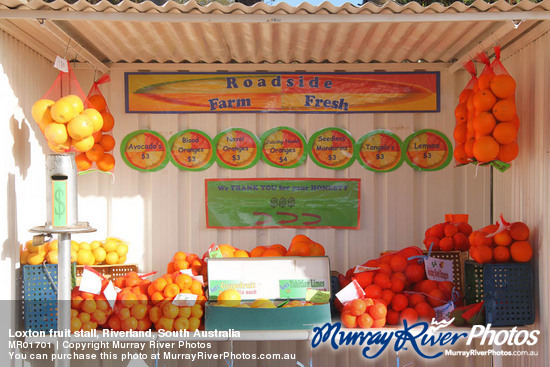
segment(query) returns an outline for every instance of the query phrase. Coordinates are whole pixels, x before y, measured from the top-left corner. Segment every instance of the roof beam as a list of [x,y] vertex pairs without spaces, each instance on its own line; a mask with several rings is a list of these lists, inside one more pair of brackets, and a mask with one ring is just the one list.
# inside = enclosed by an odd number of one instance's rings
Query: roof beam
[[20,41],[53,63],[55,60],[56,56],[55,52],[45,46],[30,35],[9,21],[4,19],[0,19],[0,29],[6,32],[16,39]]
[[55,37],[64,44],[70,44],[72,50],[73,50],[81,57],[86,61],[103,73],[109,73],[109,67],[103,63],[88,50],[84,47],[78,43],[73,38],[60,28],[52,22],[48,20],[44,20],[42,26],[46,29]]
[[313,23],[380,23],[425,22],[493,21],[520,20],[550,20],[550,11],[519,11],[497,12],[471,12],[423,13],[396,13],[390,14],[384,13],[374,14],[370,13],[356,14],[243,14],[239,13],[231,14],[203,14],[146,12],[148,13],[123,12],[40,10],[6,9],[0,11],[0,18],[13,19],[77,20],[98,21],[174,22],[183,23]]

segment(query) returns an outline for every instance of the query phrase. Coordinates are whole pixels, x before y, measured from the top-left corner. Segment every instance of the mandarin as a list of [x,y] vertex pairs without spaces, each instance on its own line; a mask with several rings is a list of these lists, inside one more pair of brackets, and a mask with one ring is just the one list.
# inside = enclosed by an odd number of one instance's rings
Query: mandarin
[[492,112],[495,118],[500,121],[509,121],[513,120],[516,115],[516,105],[514,100],[508,99],[502,99],[494,104],[492,108]]
[[479,112],[490,111],[497,102],[497,99],[490,90],[486,89],[482,89],[475,93],[473,99],[473,104],[476,111]]
[[532,258],[533,254],[533,250],[529,242],[525,241],[516,241],[511,245],[510,249],[510,253],[513,260],[517,262],[528,262]]
[[515,141],[517,137],[517,130],[512,122],[502,122],[497,124],[493,131],[493,136],[496,141],[500,144],[509,144]]
[[475,158],[480,162],[489,162],[495,160],[498,155],[500,147],[493,137],[489,136],[483,136],[477,139],[476,138],[473,148],[473,153]]
[[491,134],[496,125],[496,121],[492,113],[488,112],[482,112],[474,117],[473,124],[476,134],[482,135],[486,135]]
[[490,83],[490,88],[494,95],[500,98],[507,98],[513,96],[515,93],[516,83],[514,79],[509,75],[505,74],[495,76]]

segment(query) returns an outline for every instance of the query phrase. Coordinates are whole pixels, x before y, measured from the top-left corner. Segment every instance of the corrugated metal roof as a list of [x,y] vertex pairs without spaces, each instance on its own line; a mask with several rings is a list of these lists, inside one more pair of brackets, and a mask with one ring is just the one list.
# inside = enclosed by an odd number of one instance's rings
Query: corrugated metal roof
[[[304,3],[295,8],[283,3],[273,7],[261,2],[251,7],[236,3],[226,7],[216,2],[202,7],[193,0],[181,5],[170,0],[161,7],[149,1],[138,3],[125,0],[116,5],[104,0],[92,5],[84,0],[70,4],[62,0],[47,2],[40,0],[0,0],[0,28],[30,44],[35,43],[43,46],[41,52],[48,57],[67,54],[67,48],[85,59],[96,59],[102,63],[350,63],[453,62],[469,54],[474,47],[489,37],[504,45],[540,22],[549,22],[550,0],[537,3],[524,0],[513,6],[503,0],[491,4],[478,0],[469,6],[456,2],[447,7],[437,3],[424,7],[417,3],[402,5],[392,2],[381,5],[370,3],[358,7],[348,3],[338,7],[326,2],[318,6]],[[516,30],[512,25],[512,19],[526,19]]]

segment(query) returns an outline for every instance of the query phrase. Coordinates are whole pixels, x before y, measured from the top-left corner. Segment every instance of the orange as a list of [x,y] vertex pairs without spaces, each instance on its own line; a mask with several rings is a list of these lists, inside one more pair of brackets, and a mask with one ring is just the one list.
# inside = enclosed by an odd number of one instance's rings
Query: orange
[[77,167],[78,171],[83,171],[87,170],[91,168],[92,163],[87,157],[85,153],[81,153],[75,156],[75,160]]
[[398,293],[402,292],[405,286],[405,281],[397,277],[392,277],[391,280],[391,284],[390,288],[394,293]]
[[197,303],[196,305],[191,306],[191,315],[192,317],[196,317],[200,319],[203,316],[204,312],[201,305]]
[[487,162],[495,160],[498,155],[499,151],[499,144],[495,141],[493,137],[489,136],[483,136],[477,139],[476,138],[473,148],[474,157],[480,162]]
[[115,165],[115,161],[114,157],[110,154],[109,153],[105,153],[102,158],[99,159],[96,163],[97,167],[101,170],[106,172],[109,171],[113,170]]
[[189,321],[187,318],[179,317],[174,322],[174,329],[175,331],[182,330],[180,331],[187,330],[189,327]]
[[420,281],[424,279],[425,277],[425,270],[424,266],[422,266],[416,263],[413,263],[408,265],[406,270],[405,271],[405,275],[408,281],[412,282],[410,283],[415,283]]
[[83,323],[82,328],[83,331],[90,331],[97,328],[97,323],[90,321],[89,322]]
[[381,328],[385,326],[386,324],[386,318],[380,318],[382,319],[377,319],[373,320],[373,324],[372,327],[375,328]]
[[236,248],[228,244],[220,244],[222,245],[218,245],[218,248],[221,252],[223,257],[233,257],[233,254],[236,250]]
[[407,259],[403,256],[399,254],[394,254],[396,255],[393,255],[389,263],[390,266],[393,272],[402,272],[406,270],[407,266]]
[[122,321],[126,320],[127,318],[131,317],[131,313],[129,308],[125,307],[121,309],[120,310],[118,313],[118,318]]
[[152,323],[149,318],[143,318],[145,319],[138,320],[138,323],[137,330],[142,331],[143,331],[147,330],[151,328]]
[[283,245],[279,244],[274,244],[268,247],[270,248],[267,249],[275,249],[282,253],[283,257],[287,250]]
[[233,307],[239,305],[241,301],[241,297],[240,293],[236,290],[232,289],[228,289],[223,291],[218,295],[218,303],[225,305],[229,307]]
[[183,260],[178,260],[174,261],[174,267],[175,271],[181,271],[179,270],[189,269],[189,264],[187,261]]
[[189,320],[189,331],[193,331],[197,330],[200,326],[200,319],[195,317],[191,317],[187,320]]
[[399,319],[400,313],[396,311],[390,310],[389,311],[388,309],[386,318],[388,326],[389,325],[398,325],[399,323]]
[[470,256],[477,262],[481,264],[491,262],[492,258],[492,251],[491,247],[484,245],[480,245],[482,246],[472,247],[470,251]]
[[101,115],[103,119],[103,126],[101,127],[101,131],[103,132],[107,132],[112,130],[114,126],[114,119],[112,115],[108,112],[102,112]]
[[191,307],[185,306],[179,308],[179,312],[178,317],[182,317],[188,319],[191,315]]
[[130,308],[137,304],[138,302],[137,295],[133,293],[129,292],[130,293],[126,293],[122,298],[122,305],[125,307]]
[[115,146],[115,140],[112,136],[107,134],[103,134],[101,137],[100,141],[99,139],[99,144],[103,147],[105,152],[111,151]]
[[129,317],[122,322],[122,329],[126,331],[133,330],[137,330],[138,323],[137,319],[133,317]]
[[187,289],[191,287],[193,278],[187,274],[181,274],[180,272],[180,274],[176,276],[175,284],[181,289]]
[[156,326],[157,330],[173,331],[173,329],[174,319],[172,319],[165,317],[161,317],[159,320],[157,325]]
[[341,315],[341,320],[343,325],[347,328],[356,328],[358,325],[357,318],[358,317],[354,315],[349,311],[344,311]]
[[164,288],[163,293],[165,297],[171,299],[180,293],[180,288],[175,284],[169,284]]
[[519,130],[520,125],[520,121],[518,116],[517,115],[509,122],[513,123],[517,130]]
[[62,144],[66,142],[68,138],[66,126],[64,124],[56,123],[51,123],[46,126],[44,130],[44,134],[47,140],[53,144],[57,145]]
[[381,319],[386,317],[387,313],[387,308],[384,304],[379,302],[375,302],[369,309],[368,312],[373,319],[376,320]]
[[79,152],[86,152],[92,148],[94,144],[94,141],[93,136],[88,136],[90,137],[85,138],[82,140],[73,140],[72,142],[72,146]]
[[519,152],[519,147],[517,143],[515,142],[511,142],[513,143],[502,145],[500,145],[499,153],[497,157],[497,160],[504,162],[510,162],[516,158]]
[[388,289],[391,287],[391,283],[390,279],[388,275],[384,273],[376,273],[373,279],[373,283],[379,285],[381,289]]
[[474,158],[473,147],[475,143],[475,139],[472,138],[467,140],[464,146],[464,150],[466,154],[469,158]]
[[519,241],[525,241],[529,238],[530,231],[528,227],[525,223],[521,222],[516,222],[512,223],[509,229],[510,235],[514,240]]
[[107,321],[107,317],[104,311],[97,309],[93,312],[92,316],[95,321],[99,324],[101,325],[106,323]]
[[456,122],[457,124],[462,123],[466,123],[467,121],[468,115],[468,111],[467,107],[465,103],[461,104],[458,104],[456,108],[455,109],[455,114]]
[[33,104],[31,113],[35,121],[43,132],[46,126],[54,121],[51,116],[50,109],[55,102],[51,100],[47,99],[40,99]]
[[89,160],[94,162],[98,160],[103,157],[104,153],[104,150],[102,146],[98,144],[94,144],[91,149],[86,152],[86,156]]
[[155,289],[160,292],[162,292],[167,285],[167,282],[165,278],[161,277],[153,281],[152,284]]
[[89,322],[91,319],[91,314],[86,312],[82,312],[78,315],[78,319],[83,323]]
[[493,132],[493,136],[496,141],[500,144],[509,144],[515,141],[517,136],[517,130],[512,122],[502,122],[497,124]]
[[[392,300],[396,293],[394,292],[390,289],[386,289],[382,291],[382,295],[381,299],[383,300],[386,305],[390,304]],[[392,284],[392,285],[394,284],[393,282],[396,281],[401,281],[398,279],[392,279]]]
[[444,238],[440,240],[439,245],[441,251],[452,251],[454,248],[454,241],[452,237],[444,237]]
[[482,135],[486,135],[491,134],[496,125],[496,121],[492,113],[488,112],[482,112],[475,116],[473,123],[476,134]]
[[460,93],[459,98],[459,104],[462,104],[467,102],[469,98],[473,91],[472,89],[466,88]]
[[420,302],[422,303],[418,303],[415,307],[415,312],[416,310],[420,319],[431,321],[436,315],[434,309],[426,302]]
[[494,95],[502,99],[514,96],[515,92],[516,84],[515,80],[509,75],[505,74],[501,74],[503,75],[498,75],[493,78],[490,83],[490,88]]
[[489,89],[485,89],[479,91],[474,94],[473,100],[473,104],[476,111],[477,112],[490,111],[498,100],[496,98]]
[[293,239],[291,244],[286,254],[286,256],[309,256],[310,253],[309,244],[312,240],[304,241],[296,241]]
[[81,309],[82,311],[90,314],[94,312],[97,308],[97,305],[95,300],[91,299],[85,299],[82,303],[81,305]]
[[493,236],[493,240],[495,245],[500,246],[508,246],[512,243],[513,239],[510,235],[508,230],[503,230],[505,231],[500,232]]
[[325,251],[324,247],[321,244],[311,241],[308,246],[309,248],[309,256],[325,256]]
[[492,80],[493,80],[495,76],[494,72],[490,69],[486,69],[480,76],[477,81],[479,89],[481,90],[488,89],[490,88],[490,84]]
[[429,304],[433,307],[436,307],[443,306],[446,302],[444,294],[442,290],[438,288],[436,288],[431,290],[428,294],[427,300]]
[[112,330],[118,331],[122,329],[122,322],[117,316],[113,315],[109,318],[108,325]]
[[400,312],[400,320],[402,323],[405,319],[406,320],[408,325],[410,325],[416,323],[419,317],[419,316],[416,310],[412,308],[407,308]]
[[409,306],[414,307],[418,304],[422,302],[426,302],[426,300],[424,296],[422,294],[418,293],[412,293],[414,294],[410,294],[408,301]]
[[371,284],[374,276],[374,272],[370,271],[366,271],[368,272],[355,273],[354,277],[363,289],[364,288]]
[[370,298],[377,299],[382,297],[382,289],[379,285],[375,284],[370,284],[364,288],[365,296],[366,297]]
[[406,296],[402,294],[397,294],[393,297],[391,305],[392,306],[392,310],[396,311],[400,311],[405,309],[408,305],[408,300]]
[[373,318],[367,313],[364,313],[357,318],[357,321],[359,328],[367,329],[372,327],[374,322]]
[[355,299],[351,301],[350,306],[350,311],[353,315],[358,316],[363,315],[361,314],[365,313],[367,307],[364,301],[360,299]]
[[492,108],[492,112],[495,118],[500,121],[509,121],[513,120],[516,115],[516,106],[515,102],[511,99],[504,99],[497,102]]
[[468,164],[469,160],[468,156],[465,151],[465,144],[458,144],[455,148],[453,155],[457,164]]
[[510,250],[511,256],[514,261],[519,262],[528,262],[532,258],[533,254],[533,250],[529,242],[525,241],[516,241],[511,245]]
[[83,324],[81,320],[75,317],[72,317],[71,320],[71,332],[73,332],[73,333],[80,330]]
[[457,123],[454,130],[453,135],[456,142],[461,143],[465,143],[467,139],[467,124],[465,123]]
[[89,104],[98,111],[101,112],[105,110],[106,106],[106,102],[103,96],[99,94],[89,96],[88,100]]
[[173,261],[182,260],[186,260],[187,256],[185,252],[179,251],[174,254],[172,259]]
[[262,255],[267,249],[265,246],[256,246],[250,253],[250,257],[261,257]]
[[493,258],[496,263],[504,263],[509,262],[510,258],[510,251],[508,247],[502,246],[498,246],[493,249]]
[[100,132],[100,131],[103,126],[103,117],[96,109],[90,108],[87,109],[83,110],[81,114],[87,116],[92,124],[93,128],[93,133],[95,133]]
[[236,250],[233,255],[235,257],[250,257],[249,253],[247,251],[243,250]]
[[169,302],[168,301],[162,308],[162,310],[164,317],[171,319],[173,319],[177,317],[179,313],[179,309],[178,306],[175,305]]
[[162,316],[162,310],[157,306],[150,308],[149,315],[150,319],[153,323],[157,323],[158,321]]
[[262,257],[280,257],[285,255],[277,249],[268,248],[268,249],[263,252]]
[[50,107],[51,116],[56,122],[64,124],[67,123],[79,114],[74,107],[71,101],[61,98]]

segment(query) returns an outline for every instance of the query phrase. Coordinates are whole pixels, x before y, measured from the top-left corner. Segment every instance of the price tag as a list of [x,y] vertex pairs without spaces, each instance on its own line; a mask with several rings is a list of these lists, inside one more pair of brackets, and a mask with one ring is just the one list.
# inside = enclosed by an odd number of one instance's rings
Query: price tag
[[172,136],[168,143],[170,150],[170,159],[174,165],[183,170],[194,171],[200,171],[209,168],[213,163],[215,158],[212,140],[203,131],[192,129],[187,129],[179,132]]
[[328,303],[330,300],[330,292],[326,291],[322,291],[309,288],[306,291],[306,293],[305,300],[309,302],[315,303],[324,304]]
[[453,281],[453,264],[451,260],[440,259],[429,257],[424,261],[426,272],[427,278],[434,281]]
[[117,296],[117,292],[112,282],[110,280],[109,282],[103,293],[109,304],[110,304],[111,308],[114,308]]
[[342,304],[365,296],[365,292],[355,279],[353,281],[336,294],[336,296]]
[[359,273],[369,271],[379,270],[379,268],[373,267],[369,267],[358,265],[355,268],[354,273]]
[[198,296],[194,294],[185,293],[181,293],[177,295],[176,295],[172,303],[173,304],[177,306],[194,306],[198,297]]
[[192,271],[192,269],[183,269],[179,271],[181,272],[179,273],[189,275],[193,280],[197,280],[198,281],[203,285],[204,285],[204,280],[202,275],[194,275]]
[[212,258],[223,258],[222,252],[218,249],[219,250],[212,251],[209,253],[209,257]]
[[311,158],[314,163],[324,168],[337,169],[343,169],[348,167],[354,162],[355,158],[354,149],[355,141],[348,131],[336,127],[323,129],[313,134],[309,141],[308,146]]
[[139,130],[127,135],[122,141],[120,148],[122,157],[124,161],[129,167],[142,172],[152,172],[161,170],[169,163],[169,156],[166,150],[167,143],[164,137],[155,131],[149,130]]
[[100,276],[96,273],[85,268],[83,269],[81,281],[79,288],[80,292],[86,292],[98,295],[101,291],[102,285],[102,280]]
[[259,161],[261,154],[259,151],[260,141],[253,133],[247,130],[239,128],[230,128],[219,133],[216,137],[213,144],[215,149],[217,163],[224,168],[233,169],[246,169],[252,167]]
[[358,153],[359,163],[367,169],[376,172],[390,172],[400,167],[403,162],[402,142],[398,136],[387,130],[375,130],[368,133],[359,139],[356,145],[356,150]]
[[68,73],[68,62],[66,59],[59,57],[61,56],[56,56],[56,58],[54,62],[54,68],[55,68],[63,72]]
[[436,307],[434,309],[436,313],[436,320],[439,321],[444,321],[442,320],[449,321],[450,319],[450,313],[455,309],[453,301],[448,303],[442,306]]
[[282,168],[294,168],[300,165],[306,160],[307,154],[306,150],[307,142],[304,136],[298,131],[289,127],[277,127],[267,131],[261,136],[262,146],[262,160],[269,165]]

